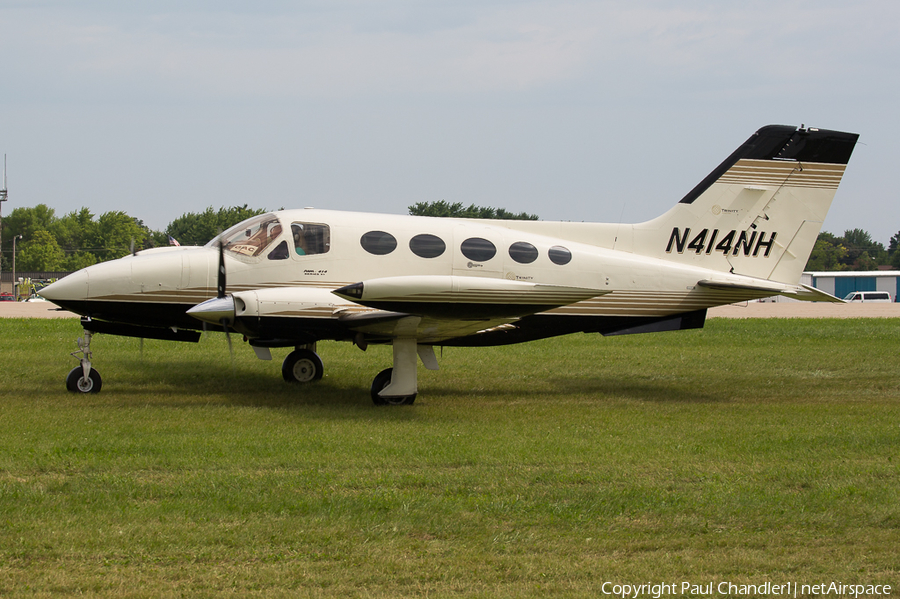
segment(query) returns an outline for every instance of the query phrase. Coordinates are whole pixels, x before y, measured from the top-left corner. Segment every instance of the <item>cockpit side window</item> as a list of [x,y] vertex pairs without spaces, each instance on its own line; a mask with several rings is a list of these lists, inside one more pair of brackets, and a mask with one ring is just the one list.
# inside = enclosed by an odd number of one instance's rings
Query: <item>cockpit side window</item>
[[289,256],[288,246],[287,241],[283,241],[269,253],[268,258],[270,260],[280,260],[287,259]]
[[327,253],[330,249],[330,230],[328,225],[313,223],[295,223],[291,225],[295,254],[301,256]]
[[277,218],[270,214],[254,218],[228,231],[221,236],[224,250],[243,256],[254,257],[259,256],[282,234],[282,227]]

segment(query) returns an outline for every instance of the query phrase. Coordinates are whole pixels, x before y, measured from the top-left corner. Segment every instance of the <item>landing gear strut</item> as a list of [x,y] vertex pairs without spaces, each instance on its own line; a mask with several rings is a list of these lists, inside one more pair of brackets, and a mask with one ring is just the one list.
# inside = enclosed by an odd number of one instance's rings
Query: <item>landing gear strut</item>
[[80,365],[71,370],[66,378],[66,386],[68,391],[79,393],[96,393],[100,392],[102,385],[102,380],[99,373],[91,365],[91,361],[92,353],[90,349],[90,344],[93,333],[85,328],[84,333],[84,337],[77,340],[78,348],[77,352],[72,352],[71,355],[79,359]]
[[413,405],[417,395],[417,355],[428,370],[438,370],[438,364],[432,346],[428,345],[417,345],[415,337],[398,337],[393,340],[393,367],[382,371],[375,377],[371,389],[371,397],[375,405]]

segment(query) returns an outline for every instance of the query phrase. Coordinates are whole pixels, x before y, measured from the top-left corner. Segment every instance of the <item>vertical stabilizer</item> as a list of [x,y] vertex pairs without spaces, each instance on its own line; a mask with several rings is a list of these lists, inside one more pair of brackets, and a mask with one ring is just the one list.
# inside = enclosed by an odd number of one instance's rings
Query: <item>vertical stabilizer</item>
[[634,251],[641,254],[737,274],[796,284],[799,280],[858,138],[857,134],[809,128],[773,125],[761,128],[695,187],[673,208],[658,218],[634,226]]

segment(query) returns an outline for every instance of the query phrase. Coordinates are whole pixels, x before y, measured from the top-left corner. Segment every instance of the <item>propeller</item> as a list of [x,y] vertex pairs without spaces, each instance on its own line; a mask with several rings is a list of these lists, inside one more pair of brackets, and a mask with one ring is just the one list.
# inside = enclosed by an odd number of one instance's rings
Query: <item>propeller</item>
[[226,296],[226,272],[224,260],[224,241],[221,236],[221,231],[220,231],[218,247],[219,248],[218,263],[217,292],[217,298],[221,299]]
[[[219,249],[218,262],[217,285],[217,300],[226,300],[226,271],[224,257],[224,241],[220,231],[218,247]],[[220,322],[225,332],[232,364],[232,370],[234,367],[234,358],[232,341],[230,335],[229,325],[234,319],[235,312],[233,298],[227,298],[231,303],[231,320],[225,314],[220,318]]]
[[218,259],[217,286],[216,297],[201,303],[187,310],[188,314],[204,322],[221,326],[225,332],[233,365],[233,347],[229,328],[235,319],[235,299],[227,294],[226,279],[226,271],[224,255],[224,243],[220,236],[218,245],[219,251]]

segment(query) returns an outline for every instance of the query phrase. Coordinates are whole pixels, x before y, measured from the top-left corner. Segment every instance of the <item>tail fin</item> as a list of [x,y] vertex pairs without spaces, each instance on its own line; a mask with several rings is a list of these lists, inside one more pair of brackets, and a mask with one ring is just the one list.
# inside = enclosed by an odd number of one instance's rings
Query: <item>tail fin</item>
[[634,250],[641,254],[727,272],[787,283],[796,284],[799,280],[858,138],[857,134],[808,128],[773,125],[761,128],[684,197],[676,206],[658,218],[634,226]]

